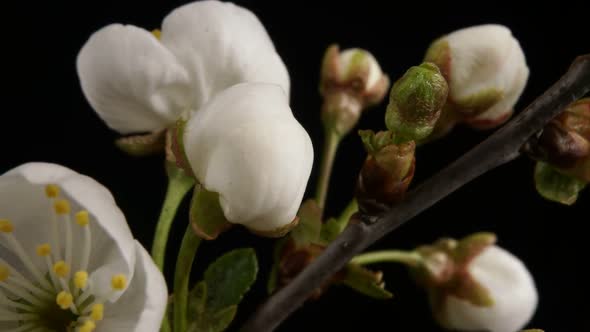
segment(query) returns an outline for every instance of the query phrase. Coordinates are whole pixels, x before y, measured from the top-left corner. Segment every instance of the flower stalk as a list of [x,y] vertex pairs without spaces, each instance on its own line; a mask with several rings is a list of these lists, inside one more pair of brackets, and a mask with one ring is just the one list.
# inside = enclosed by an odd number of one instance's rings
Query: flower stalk
[[418,253],[413,251],[391,250],[385,250],[383,251],[379,251],[367,252],[357,256],[352,259],[350,263],[360,265],[366,265],[380,263],[399,263],[404,264],[408,266],[414,267],[418,267],[424,263],[422,256]]
[[316,200],[320,209],[324,209],[332,170],[335,158],[341,138],[341,137],[334,132],[329,130],[326,130],[320,170],[320,174],[318,179],[316,191]]
[[176,269],[174,279],[174,332],[185,332],[187,329],[187,308],[188,302],[189,280],[192,267],[201,238],[196,235],[190,225],[186,229],[180,248],[176,264]]
[[151,252],[154,262],[162,271],[164,267],[165,254],[170,228],[179,206],[186,195],[194,185],[194,179],[186,175],[184,171],[167,162],[166,168],[168,179],[168,186],[165,198],[157,225]]

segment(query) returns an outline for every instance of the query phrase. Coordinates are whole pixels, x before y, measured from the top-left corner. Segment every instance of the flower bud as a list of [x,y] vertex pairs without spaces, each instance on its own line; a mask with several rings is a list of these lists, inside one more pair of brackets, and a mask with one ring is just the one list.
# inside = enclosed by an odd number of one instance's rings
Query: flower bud
[[440,240],[432,245],[419,247],[418,251],[424,258],[425,263],[413,271],[416,278],[429,292],[431,306],[435,317],[442,326],[450,330],[469,331],[513,332],[521,329],[531,318],[537,306],[538,296],[533,278],[522,262],[510,253],[494,244],[496,240],[495,235],[488,233],[477,233],[460,240],[446,239]]
[[375,57],[366,50],[356,48],[340,51],[338,45],[331,45],[327,50],[324,56],[321,72],[320,92],[324,99],[322,110],[322,119],[325,125],[340,136],[346,135],[357,123],[363,110],[382,101],[389,86],[389,79],[382,71]]
[[296,213],[301,203],[311,170],[313,159],[313,147],[308,134],[293,116],[283,89],[277,85],[261,83],[244,83],[230,87],[215,96],[187,121],[183,134],[183,145],[187,160],[196,178],[205,190],[217,194],[219,205],[227,221],[234,224],[241,224],[256,233],[275,236],[281,234],[296,224]]
[[402,141],[419,140],[426,138],[432,132],[447,98],[448,88],[447,84],[438,67],[431,63],[426,62],[418,66],[411,67],[393,86],[390,93],[390,100],[386,112],[385,121],[388,129],[396,133],[397,138]]
[[415,141],[410,141],[395,145],[395,138],[392,132],[386,131],[376,133],[368,130],[359,132],[368,154],[359,175],[355,194],[359,205],[359,210],[364,213],[373,214],[382,212],[403,199],[405,193],[414,175],[415,163],[414,153],[415,149]]
[[539,137],[535,137],[525,145],[524,150],[535,160],[546,162],[554,167],[560,172],[578,179],[585,182],[590,182],[590,98],[585,98],[571,104],[559,115],[545,127]]
[[[432,43],[427,52],[424,61],[433,62],[438,66],[449,85],[448,111],[457,114],[449,118],[456,118],[455,122],[463,122],[473,127],[483,129],[496,127],[510,118],[515,104],[522,93],[526,84],[529,72],[523,52],[519,43],[512,35],[509,29],[500,25],[480,25],[459,30],[442,37]],[[446,128],[450,126],[449,122],[444,124]]]

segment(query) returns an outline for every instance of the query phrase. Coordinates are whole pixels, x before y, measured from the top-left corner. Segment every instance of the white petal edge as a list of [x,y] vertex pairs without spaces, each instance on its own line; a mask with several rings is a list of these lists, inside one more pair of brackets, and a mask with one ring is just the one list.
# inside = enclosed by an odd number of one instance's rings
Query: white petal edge
[[162,25],[161,41],[180,61],[189,73],[191,82],[191,109],[197,110],[216,94],[233,85],[245,82],[261,82],[278,84],[288,96],[290,92],[290,81],[287,69],[275,48],[265,28],[256,16],[249,10],[231,3],[209,0],[195,2],[179,7],[166,16]]
[[538,296],[534,281],[530,273],[522,262],[516,257],[507,251],[497,246],[491,246],[482,252],[470,265],[469,270],[474,278],[490,291],[495,303],[492,307],[476,307],[463,300],[453,297],[448,297],[446,305],[446,321],[450,327],[463,331],[486,330],[493,332],[513,332],[521,330],[531,318],[537,306]]
[[154,131],[164,128],[177,119],[187,106],[190,92],[188,74],[175,57],[154,35],[143,29],[130,25],[111,24],[94,33],[82,48],[77,57],[77,70],[83,92],[92,107],[108,126],[122,134]]
[[115,303],[105,307],[105,316],[104,320],[98,323],[96,332],[156,332],[160,330],[161,323],[166,309],[168,293],[164,277],[147,252],[138,242],[135,242],[135,249],[137,258],[134,277],[127,292]]

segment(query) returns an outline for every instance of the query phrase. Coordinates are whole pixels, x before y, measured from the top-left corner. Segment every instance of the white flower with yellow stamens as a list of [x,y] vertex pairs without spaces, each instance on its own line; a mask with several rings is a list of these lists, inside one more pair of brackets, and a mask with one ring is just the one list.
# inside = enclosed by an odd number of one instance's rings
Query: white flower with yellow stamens
[[146,251],[132,236],[125,219],[108,190],[94,180],[59,165],[43,163],[29,163],[16,168],[0,176],[0,282],[0,331],[66,331],[89,332],[158,331],[165,310],[167,291],[164,279]]
[[152,32],[130,25],[111,24],[93,34],[81,50],[77,59],[77,69],[83,91],[90,104],[109,127],[123,134],[157,131],[172,125],[185,111],[196,111],[217,93],[235,84],[246,82],[263,82],[276,84],[282,87],[285,93],[289,95],[290,81],[287,70],[265,29],[256,16],[248,10],[230,3],[215,1],[199,1],[182,6],[171,12],[163,21],[161,31]]

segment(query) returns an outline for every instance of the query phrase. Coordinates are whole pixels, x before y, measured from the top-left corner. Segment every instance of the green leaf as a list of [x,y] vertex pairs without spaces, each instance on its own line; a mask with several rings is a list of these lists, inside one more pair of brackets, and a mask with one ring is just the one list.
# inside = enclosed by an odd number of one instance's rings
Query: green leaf
[[321,210],[315,200],[309,199],[303,203],[298,213],[298,217],[300,218],[299,224],[292,230],[291,235],[294,240],[297,247],[307,246],[312,243],[316,243],[319,239],[322,226],[321,215]]
[[207,287],[207,293],[206,310],[209,312],[215,312],[233,305],[237,305],[256,279],[258,271],[258,264],[255,251],[249,247],[244,249],[237,249],[225,254],[212,263],[205,272],[204,281]]
[[349,264],[346,269],[346,274],[342,283],[347,286],[360,293],[376,299],[389,299],[393,297],[392,293],[384,289],[384,283],[382,282],[380,273],[376,273],[354,264]]
[[577,200],[578,194],[585,187],[587,183],[570,176],[561,173],[548,164],[543,162],[537,162],[535,169],[535,182],[536,188],[540,195],[549,200],[561,203],[567,205],[572,205]]
[[188,331],[191,332],[221,332],[227,329],[235,317],[237,310],[237,305],[233,305],[218,311],[208,316],[208,319],[195,322],[189,326]]
[[202,187],[201,188],[196,189],[191,200],[190,213],[190,221],[193,227],[193,229],[201,238],[209,240],[215,239],[219,234],[232,225],[226,220],[219,202],[219,194],[214,192],[209,191]]
[[189,323],[196,318],[201,316],[205,312],[207,295],[207,286],[204,281],[199,281],[191,291],[189,295],[187,312]]

